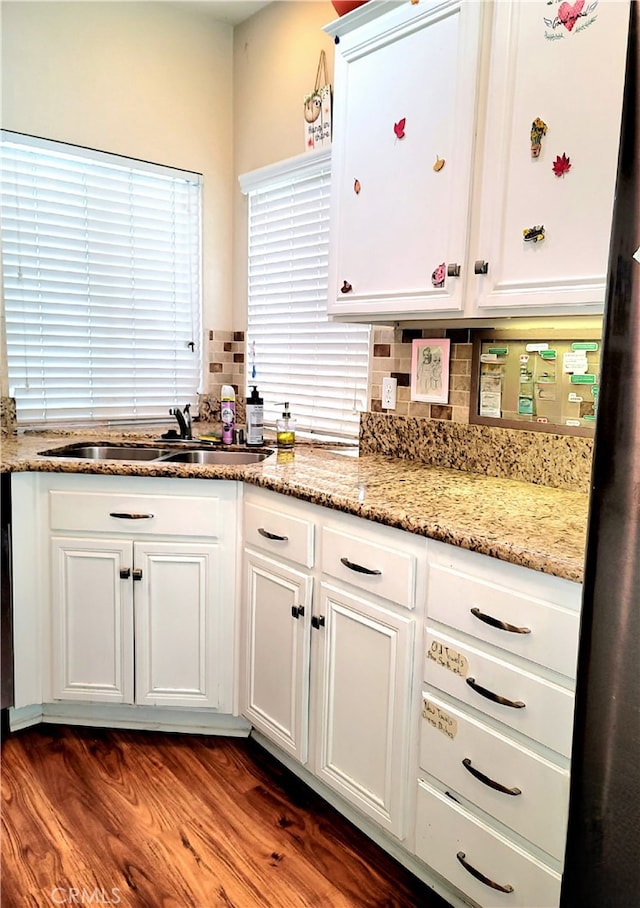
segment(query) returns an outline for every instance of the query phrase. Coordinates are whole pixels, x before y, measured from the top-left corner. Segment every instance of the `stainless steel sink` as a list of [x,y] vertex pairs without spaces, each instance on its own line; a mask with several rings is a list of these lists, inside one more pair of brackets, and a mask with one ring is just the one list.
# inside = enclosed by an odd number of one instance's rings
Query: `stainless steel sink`
[[253,452],[233,450],[187,450],[170,454],[161,458],[162,463],[175,463],[209,465],[242,465],[258,463],[266,459],[273,452],[269,451]]
[[147,462],[213,465],[242,465],[259,463],[271,454],[271,450],[251,451],[232,449],[217,450],[193,448],[183,448],[178,450],[153,446],[111,445],[77,443],[40,452],[41,456],[76,458],[96,460],[143,461]]
[[40,452],[42,456],[80,458],[98,460],[119,460],[142,461],[152,461],[170,453],[166,448],[110,445],[73,444],[63,447]]

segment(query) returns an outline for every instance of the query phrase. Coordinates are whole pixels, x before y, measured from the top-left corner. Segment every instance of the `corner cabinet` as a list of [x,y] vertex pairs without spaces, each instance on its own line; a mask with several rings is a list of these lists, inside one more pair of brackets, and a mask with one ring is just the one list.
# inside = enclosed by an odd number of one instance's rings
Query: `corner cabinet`
[[[462,272],[458,269],[466,254],[481,23],[483,3],[452,2],[409,4],[369,4],[351,15],[370,16],[374,6],[391,10],[349,32],[342,23],[335,61],[334,137],[332,155],[331,244],[328,309],[331,316],[406,315],[461,313],[464,304]],[[453,275],[441,279],[441,265]]]
[[[22,691],[18,703],[76,702],[161,707],[196,707],[233,712],[233,608],[236,556],[236,484],[231,482],[48,474],[27,477],[32,487],[21,522],[33,520],[32,549],[38,551],[44,572],[25,597],[36,620],[50,631],[42,641],[42,651],[30,654],[33,661],[42,656],[38,669],[39,681],[30,697]],[[22,663],[29,663],[29,652],[20,654]]]
[[521,315],[599,314],[603,309],[618,152],[629,14],[628,0],[599,0],[576,4],[517,2],[445,2],[370,3],[326,27],[340,41],[336,49],[329,310],[332,317],[358,321],[479,318]]

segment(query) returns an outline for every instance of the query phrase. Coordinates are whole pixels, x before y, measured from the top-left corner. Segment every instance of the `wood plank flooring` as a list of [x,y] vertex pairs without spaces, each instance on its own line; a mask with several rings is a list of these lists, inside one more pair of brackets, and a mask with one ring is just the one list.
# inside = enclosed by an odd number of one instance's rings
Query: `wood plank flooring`
[[4,738],[2,745],[2,847],[1,908],[49,908],[57,904],[118,904],[124,908],[435,908],[447,905],[251,740],[41,725]]

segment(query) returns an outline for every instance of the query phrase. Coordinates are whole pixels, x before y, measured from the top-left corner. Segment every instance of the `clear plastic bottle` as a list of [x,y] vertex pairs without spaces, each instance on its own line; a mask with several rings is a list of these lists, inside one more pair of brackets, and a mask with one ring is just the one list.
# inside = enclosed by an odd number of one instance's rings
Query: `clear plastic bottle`
[[229,385],[223,385],[221,391],[221,410],[222,432],[221,440],[223,444],[232,444],[234,439],[235,419],[235,411],[236,405],[234,388]]
[[259,394],[256,385],[253,385],[251,394],[246,400],[246,444],[249,446],[259,446],[263,444],[263,399]]
[[276,429],[277,447],[284,450],[293,449],[295,442],[295,434],[296,422],[291,416],[289,409],[289,402],[284,402],[284,410],[281,417],[276,422]]

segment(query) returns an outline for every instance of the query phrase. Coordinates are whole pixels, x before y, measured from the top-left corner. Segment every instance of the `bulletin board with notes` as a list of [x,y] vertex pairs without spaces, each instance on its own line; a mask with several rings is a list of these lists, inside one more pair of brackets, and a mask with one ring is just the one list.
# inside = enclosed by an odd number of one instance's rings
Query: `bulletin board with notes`
[[470,422],[476,424],[495,425],[586,436],[593,436],[597,412],[600,373],[601,339],[598,332],[549,331],[547,336],[514,330],[479,332],[474,341]]

